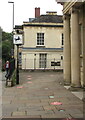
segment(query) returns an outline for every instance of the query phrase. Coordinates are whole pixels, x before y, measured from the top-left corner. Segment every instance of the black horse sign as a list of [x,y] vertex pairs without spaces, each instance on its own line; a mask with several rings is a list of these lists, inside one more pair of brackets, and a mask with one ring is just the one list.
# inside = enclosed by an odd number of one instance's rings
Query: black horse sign
[[15,45],[19,44],[23,44],[23,40],[22,35],[14,35],[13,42]]

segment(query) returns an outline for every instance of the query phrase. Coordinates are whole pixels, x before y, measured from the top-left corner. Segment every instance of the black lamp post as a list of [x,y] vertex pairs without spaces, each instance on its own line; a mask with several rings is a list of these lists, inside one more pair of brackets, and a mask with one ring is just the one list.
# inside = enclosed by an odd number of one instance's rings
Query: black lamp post
[[17,47],[17,58],[16,63],[17,61],[16,72],[16,84],[19,84],[19,46],[22,45],[22,35],[18,33],[14,35],[14,43]]
[[17,62],[16,75],[16,84],[19,84],[19,45],[17,43]]
[[[12,21],[13,19],[12,28],[12,35],[14,35],[14,2],[10,1],[7,2],[10,3],[13,5],[13,16]],[[11,55],[13,59],[14,57],[14,44],[13,47],[11,50]]]
[[[19,84],[19,45],[17,43],[16,47],[17,45],[17,60],[16,73],[16,84]],[[14,2],[10,1],[7,2],[13,4],[13,23],[12,27],[13,31],[12,29],[13,36],[14,34]],[[13,44],[13,48],[14,50],[14,46]]]

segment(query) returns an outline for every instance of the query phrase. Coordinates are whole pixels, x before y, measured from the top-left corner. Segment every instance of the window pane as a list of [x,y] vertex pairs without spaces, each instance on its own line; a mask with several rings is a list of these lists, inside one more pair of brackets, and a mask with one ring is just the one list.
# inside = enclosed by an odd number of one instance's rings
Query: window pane
[[64,34],[62,32],[62,45],[64,45]]
[[39,65],[40,68],[46,68],[47,60],[47,54],[40,54]]
[[44,45],[44,33],[37,33],[37,45]]

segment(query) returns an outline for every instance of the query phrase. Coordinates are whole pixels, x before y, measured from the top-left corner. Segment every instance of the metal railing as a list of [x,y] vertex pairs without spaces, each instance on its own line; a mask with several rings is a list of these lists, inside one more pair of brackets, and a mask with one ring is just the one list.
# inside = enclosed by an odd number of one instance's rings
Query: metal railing
[[25,59],[20,60],[19,66],[21,66],[21,69],[26,69],[24,70],[31,69],[35,69],[33,70],[40,69],[56,69],[54,70],[59,69],[63,69],[63,60],[59,59],[49,59],[45,60],[47,59],[43,60],[40,60],[35,58],[33,59],[29,59],[25,58]]

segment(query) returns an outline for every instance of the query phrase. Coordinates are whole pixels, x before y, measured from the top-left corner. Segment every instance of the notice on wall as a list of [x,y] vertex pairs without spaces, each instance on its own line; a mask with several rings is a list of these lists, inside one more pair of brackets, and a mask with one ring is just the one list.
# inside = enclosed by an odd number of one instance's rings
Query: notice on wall
[[60,66],[61,65],[60,62],[61,61],[57,62],[51,62],[51,66]]

